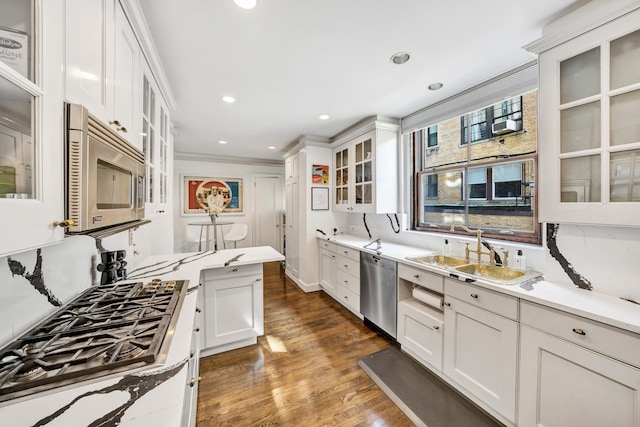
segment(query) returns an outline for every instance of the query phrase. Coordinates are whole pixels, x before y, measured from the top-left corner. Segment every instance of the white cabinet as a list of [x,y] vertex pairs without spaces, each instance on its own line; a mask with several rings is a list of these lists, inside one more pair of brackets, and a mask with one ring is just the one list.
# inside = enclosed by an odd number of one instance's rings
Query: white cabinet
[[297,180],[299,171],[299,154],[295,153],[285,159],[285,178],[288,182],[288,180]]
[[518,425],[523,427],[536,426],[599,426],[640,427],[640,370],[627,363],[638,363],[640,342],[637,335],[586,319],[527,302],[521,302],[521,321],[519,399]]
[[401,349],[413,357],[424,365],[429,366],[439,371],[442,370],[442,360],[444,325],[444,317],[442,312],[434,309],[423,304],[417,300],[411,298],[398,301],[398,326],[397,331],[398,341],[401,345]]
[[285,247],[286,267],[287,271],[295,277],[298,277],[300,259],[299,258],[299,184],[297,180],[290,180],[286,182],[286,215],[287,221],[285,235],[286,249]]
[[[0,211],[4,220],[0,224],[0,257],[60,242],[64,236],[64,230],[53,225],[54,221],[64,220],[63,167],[63,136],[64,62],[64,2],[60,0],[39,2],[11,2],[3,5],[0,17],[0,26],[12,28],[26,33],[30,47],[24,73],[0,61],[0,82],[2,94],[0,108],[3,112],[0,122],[3,126],[0,137]],[[7,193],[14,193],[17,198],[7,197]]]
[[[515,422],[516,410],[517,350],[518,346],[518,323],[512,320],[487,310],[486,307],[497,307],[503,303],[502,297],[506,297],[495,292],[484,290],[468,284],[445,279],[445,302],[444,313],[445,321],[444,344],[444,374],[477,399],[486,405],[488,410],[492,410],[511,422]],[[452,296],[452,293],[468,296],[468,303]],[[512,299],[517,309],[517,298],[507,297]],[[494,300],[495,296],[501,299]]]
[[202,356],[219,353],[257,343],[257,336],[264,334],[263,284],[261,263],[247,266],[227,267],[204,271],[204,283],[201,289],[204,308],[204,322],[201,329]]
[[398,177],[397,156],[398,125],[374,121],[338,139],[333,150],[334,168],[335,173],[333,183],[333,207],[334,211],[370,213],[390,213],[398,211],[397,189]]
[[120,133],[125,139],[141,149],[140,133],[138,123],[139,111],[137,107],[138,103],[140,65],[141,57],[139,45],[119,2],[115,0],[95,1],[67,0],[65,9],[66,17],[66,50],[65,54],[66,66],[66,101],[85,105],[91,113]]
[[355,314],[361,317],[360,308],[360,252],[356,250],[339,245],[336,245],[336,284],[337,300]]
[[319,279],[320,285],[325,292],[334,297],[336,296],[336,262],[335,243],[332,243],[320,240],[319,243]]
[[640,226],[640,129],[637,124],[640,113],[640,61],[638,50],[640,43],[640,8],[557,46],[541,52],[539,58],[540,83],[539,88],[539,158],[545,174],[539,174],[540,198],[539,220],[546,222],[599,224],[631,226]]
[[199,370],[200,344],[199,340],[201,324],[202,310],[199,306],[202,306],[202,296],[198,293],[198,306],[195,314],[191,342],[189,357],[187,364],[187,371],[184,400],[183,405],[183,413],[181,425],[184,427],[195,427],[196,423],[197,402],[198,392],[198,385],[200,381]]

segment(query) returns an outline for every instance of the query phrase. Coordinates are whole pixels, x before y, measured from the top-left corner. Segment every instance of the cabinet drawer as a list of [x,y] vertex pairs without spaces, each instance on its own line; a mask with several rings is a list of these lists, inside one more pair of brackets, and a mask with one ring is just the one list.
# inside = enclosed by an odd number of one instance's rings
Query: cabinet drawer
[[343,304],[351,309],[356,313],[360,313],[360,296],[351,291],[349,288],[342,286],[338,283],[337,290],[338,300]]
[[640,367],[640,335],[585,318],[526,301],[521,301],[521,323],[587,348],[638,367]]
[[348,288],[352,292],[357,295],[360,295],[360,279],[342,270],[338,270],[336,274],[336,281],[338,285]]
[[360,258],[360,251],[356,249],[350,248],[344,246],[338,245],[336,245],[336,253],[340,255],[359,262]]
[[518,320],[518,298],[496,292],[465,283],[450,279],[445,279],[445,305],[447,304],[447,300],[446,296],[452,296],[473,305],[514,320]]
[[355,277],[360,278],[360,262],[340,255],[340,252],[338,252],[338,256],[336,258],[337,270],[345,272],[350,274]]
[[319,240],[318,243],[319,248],[328,250],[332,252],[336,252],[336,243],[322,240]]
[[398,277],[439,293],[444,293],[444,277],[438,274],[432,273],[416,268],[405,265],[401,263],[398,263]]
[[240,277],[250,275],[262,275],[262,264],[250,264],[252,265],[234,266],[222,267],[213,269],[205,270],[204,273],[204,281],[214,280],[226,278]]

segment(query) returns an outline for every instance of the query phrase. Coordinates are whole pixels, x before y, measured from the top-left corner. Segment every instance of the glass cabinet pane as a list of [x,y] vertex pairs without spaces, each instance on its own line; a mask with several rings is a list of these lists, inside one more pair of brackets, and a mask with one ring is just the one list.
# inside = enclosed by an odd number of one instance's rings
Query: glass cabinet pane
[[355,162],[362,162],[363,158],[363,144],[361,143],[359,143],[355,145],[356,150],[355,151]]
[[615,89],[640,82],[640,30],[639,30],[611,42],[610,47],[610,85],[611,89]]
[[563,104],[585,98],[600,93],[600,47],[597,47],[581,54],[560,62],[560,103]]
[[356,167],[356,183],[361,183],[363,180],[363,165],[361,164],[357,164]]
[[640,150],[636,150],[614,153],[610,155],[610,200],[613,202],[636,202],[640,201]]
[[610,145],[618,145],[637,142],[640,142],[640,90],[636,90],[631,92],[611,97],[610,102]]
[[363,181],[366,182],[371,182],[372,180],[372,163],[373,162],[369,161],[363,164],[364,168],[363,169]]
[[347,167],[348,165],[348,151],[349,150],[345,149],[343,150],[342,151],[342,167]]
[[601,202],[601,159],[600,155],[594,155],[561,160],[561,193],[560,202]]
[[372,141],[370,138],[363,143],[364,145],[364,151],[363,156],[364,154],[364,160],[366,160],[371,159],[372,155]]
[[2,2],[2,13],[0,13],[0,61],[7,65],[29,80],[35,81],[33,69],[34,69],[33,56],[34,49],[33,36],[33,2],[22,0],[6,0]]
[[341,156],[342,152],[341,151],[337,151],[335,154],[335,162],[336,168],[337,168],[341,167],[342,163]]
[[600,115],[601,109],[599,100],[598,101],[567,109],[561,111],[561,152],[565,153],[578,151],[595,148],[599,148],[601,144],[601,128]]
[[35,99],[32,95],[5,79],[0,77],[0,198],[30,199],[36,196],[34,175],[33,177],[34,142],[32,138],[32,129],[34,129],[34,111]]

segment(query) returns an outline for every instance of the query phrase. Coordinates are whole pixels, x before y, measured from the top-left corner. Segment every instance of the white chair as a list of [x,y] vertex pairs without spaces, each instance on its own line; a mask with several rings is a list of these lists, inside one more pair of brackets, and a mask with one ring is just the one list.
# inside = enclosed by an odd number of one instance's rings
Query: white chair
[[201,251],[205,247],[206,243],[205,231],[203,227],[193,226],[186,225],[188,226],[186,228],[185,241],[186,239],[184,251],[189,252]]
[[243,224],[239,223],[232,226],[228,232],[223,232],[223,245],[226,250],[226,242],[233,242],[235,248],[238,241],[244,240],[247,235],[248,228],[247,224]]

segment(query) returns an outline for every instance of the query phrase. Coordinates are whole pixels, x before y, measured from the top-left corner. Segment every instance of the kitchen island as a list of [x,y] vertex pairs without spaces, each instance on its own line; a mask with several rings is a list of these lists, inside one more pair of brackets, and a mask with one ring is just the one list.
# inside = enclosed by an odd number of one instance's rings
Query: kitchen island
[[157,362],[151,365],[64,386],[41,393],[33,394],[0,403],[0,419],[3,425],[20,426],[85,426],[94,424],[107,425],[138,426],[144,425],[165,426],[193,425],[197,395],[199,344],[199,328],[202,323],[198,301],[201,273],[219,270],[249,268],[253,271],[261,270],[261,263],[284,260],[282,255],[270,247],[256,247],[209,252],[162,255],[150,257],[129,273],[127,280],[121,283],[149,282],[156,278],[162,281],[185,281],[184,297],[172,316],[178,316],[174,327],[167,332],[164,341],[169,342],[161,363]]

